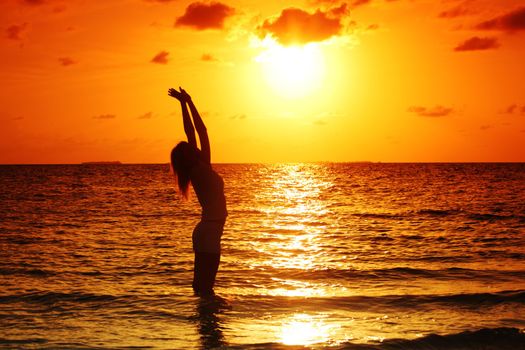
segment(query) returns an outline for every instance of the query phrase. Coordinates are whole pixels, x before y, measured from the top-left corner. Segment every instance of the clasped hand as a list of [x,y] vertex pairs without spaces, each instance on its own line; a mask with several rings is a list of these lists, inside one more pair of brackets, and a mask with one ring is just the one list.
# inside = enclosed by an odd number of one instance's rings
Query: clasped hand
[[191,97],[185,90],[180,87],[179,88],[180,92],[173,88],[170,88],[168,91],[168,95],[175,98],[181,102],[182,103],[191,101]]

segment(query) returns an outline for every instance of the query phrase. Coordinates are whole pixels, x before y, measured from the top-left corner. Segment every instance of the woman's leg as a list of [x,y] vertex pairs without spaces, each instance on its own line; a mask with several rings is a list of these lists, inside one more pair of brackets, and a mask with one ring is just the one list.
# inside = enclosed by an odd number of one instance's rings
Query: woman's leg
[[212,295],[214,294],[213,290],[214,284],[220,261],[220,254],[203,252],[195,252],[194,271],[194,277],[192,285],[195,294],[201,296]]
[[197,295],[212,295],[214,284],[220,261],[220,243],[224,222],[211,222],[201,221],[195,228],[192,237],[193,243],[193,247],[195,254],[194,272],[193,289]]

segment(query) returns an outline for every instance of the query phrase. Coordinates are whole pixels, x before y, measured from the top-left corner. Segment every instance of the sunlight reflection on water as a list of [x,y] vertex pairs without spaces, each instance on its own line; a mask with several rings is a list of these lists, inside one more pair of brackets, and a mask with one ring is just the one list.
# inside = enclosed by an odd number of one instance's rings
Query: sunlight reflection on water
[[311,315],[300,313],[291,315],[288,319],[283,321],[280,338],[282,343],[286,345],[303,345],[305,346],[317,343],[326,343],[333,337],[336,326],[325,323],[323,319],[322,315],[315,317]]
[[[323,216],[329,213],[325,203],[319,199],[321,193],[333,186],[332,182],[322,178],[320,173],[311,167],[307,168],[299,164],[282,164],[266,178],[272,183],[266,187],[269,193],[261,193],[262,198],[280,198],[280,202],[273,202],[262,210],[269,215],[265,225],[271,232],[267,233],[273,239],[264,246],[257,249],[266,254],[271,258],[257,262],[258,265],[269,266],[274,268],[311,270],[319,266],[323,266],[326,256],[321,246],[322,234],[326,232],[326,225],[321,223]],[[260,291],[264,294],[287,296],[322,296],[333,295],[338,286],[286,279],[271,278],[283,287]],[[276,220],[275,212],[282,219]]]
[[[307,168],[294,164],[287,164],[279,167],[270,178],[273,184],[267,187],[271,192],[260,195],[266,198],[276,198],[281,200],[263,209],[264,213],[284,215],[283,219],[275,221],[275,215],[271,215],[266,223],[267,227],[271,228],[273,241],[260,249],[268,254],[272,258],[262,261],[262,265],[272,266],[273,268],[310,270],[322,265],[324,256],[320,244],[321,236],[326,230],[326,225],[319,223],[328,211],[326,203],[319,199],[320,194],[331,187],[332,183],[321,178],[318,173],[311,168]],[[286,345],[301,345],[306,346],[317,343],[325,343],[334,337],[334,331],[339,325],[325,323],[322,315],[315,316],[304,313],[294,313],[283,316],[280,327],[280,342]],[[260,291],[262,295],[293,297],[325,297],[344,293],[340,286],[288,279],[272,278],[280,287],[268,289]]]

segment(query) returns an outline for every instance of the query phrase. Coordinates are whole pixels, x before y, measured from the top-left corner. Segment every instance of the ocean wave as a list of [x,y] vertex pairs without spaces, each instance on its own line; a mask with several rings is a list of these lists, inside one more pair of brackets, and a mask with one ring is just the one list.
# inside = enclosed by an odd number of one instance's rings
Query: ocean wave
[[3,275],[26,275],[38,277],[47,277],[52,276],[57,274],[52,271],[36,268],[31,268],[3,267],[5,268],[0,268],[0,276]]
[[525,290],[518,290],[514,291],[503,291],[492,293],[471,293],[449,294],[409,294],[405,295],[359,296],[317,297],[311,297],[307,298],[308,302],[306,305],[304,298],[300,298],[285,296],[254,295],[244,296],[249,304],[254,306],[259,305],[265,305],[269,307],[287,307],[291,308],[300,307],[305,308],[306,306],[314,309],[323,308],[353,310],[353,311],[362,310],[372,311],[377,310],[381,312],[388,310],[411,309],[436,309],[461,308],[468,309],[484,307],[491,307],[504,304],[517,304],[521,307],[525,307]]
[[[525,349],[525,334],[517,328],[500,327],[502,328],[484,328],[473,331],[465,331],[457,333],[440,335],[438,334],[431,334],[415,339],[388,339],[375,343],[367,343],[363,344],[348,342],[335,346],[332,344],[314,344],[316,348],[327,348],[337,350],[448,350],[452,349],[459,350],[521,350]],[[292,346],[288,346],[278,343],[265,343],[261,344],[251,344],[232,346],[228,346],[229,349],[296,349],[305,347]]]
[[518,220],[522,223],[524,219],[525,221],[525,216],[519,215],[503,215],[487,213],[471,213],[467,215],[468,218],[475,221],[493,221],[514,220]]
[[440,209],[421,209],[415,212],[415,213],[420,215],[435,216],[441,217],[455,215],[460,213],[461,211],[460,210],[450,209],[446,210]]
[[352,216],[361,218],[380,219],[388,219],[395,220],[406,219],[408,215],[401,213],[353,213]]
[[442,209],[420,209],[418,210],[412,210],[399,212],[387,213],[370,213],[366,212],[362,213],[355,213],[351,214],[352,216],[362,218],[376,219],[399,220],[409,219],[414,216],[431,216],[442,217],[460,214],[461,212],[460,210],[450,209],[446,210]]
[[473,304],[477,305],[484,304],[497,304],[513,302],[514,303],[525,303],[525,290],[520,291],[504,291],[496,293],[480,293],[460,294],[436,296],[419,296],[419,299],[423,302],[433,302],[449,304],[464,304],[462,305]]
[[395,296],[397,295],[377,297],[376,301],[385,303],[399,307],[411,307],[423,304],[439,304],[443,306],[463,306],[467,307],[471,306],[476,307],[483,305],[487,306],[505,303],[514,303],[525,304],[525,290],[518,290],[514,291],[504,291],[492,293],[467,293],[444,295],[407,295]]
[[90,310],[94,310],[99,309],[104,312],[115,312],[116,310],[123,315],[153,315],[174,317],[175,313],[168,312],[156,309],[156,307],[164,308],[167,307],[171,309],[174,306],[187,305],[189,300],[187,296],[182,297],[179,295],[154,294],[150,295],[130,294],[115,295],[78,292],[50,292],[42,291],[37,292],[7,295],[0,295],[0,304],[26,303],[40,305],[45,307],[61,309],[61,305],[66,310],[73,308],[78,310],[84,308]]
[[474,222],[485,221],[493,222],[496,221],[505,221],[516,220],[521,223],[525,222],[525,216],[517,214],[512,214],[508,215],[500,214],[475,212],[471,212],[460,209],[445,209],[423,208],[422,209],[397,212],[387,212],[383,213],[379,212],[372,212],[352,213],[351,216],[367,219],[374,219],[395,220],[397,221],[410,219],[414,217],[423,217],[427,218],[432,217],[439,218],[454,217],[458,216]]
[[[380,308],[384,307],[395,308],[408,308],[428,306],[445,307],[471,307],[492,306],[512,303],[525,305],[525,290],[512,290],[489,293],[428,294],[412,294],[371,296],[363,295],[320,297],[308,297],[309,304],[337,308],[342,307],[351,309],[364,307],[371,308]],[[162,304],[166,303],[170,304],[177,303],[177,298],[173,295],[117,295],[74,292],[69,293],[49,292],[36,292],[22,294],[0,295],[0,304],[21,303],[34,303],[48,306],[61,303],[65,303],[91,307],[95,304],[111,308],[126,305],[145,305],[156,304],[161,300]],[[278,306],[282,304],[291,305],[295,304],[299,306],[304,303],[304,299],[284,296],[260,295],[251,294],[242,296],[246,303],[252,305],[269,305]]]
[[525,271],[517,270],[478,270],[462,268],[450,268],[433,270],[404,267],[393,267],[395,268],[373,269],[368,270],[348,269],[326,269],[312,270],[290,269],[277,269],[271,272],[277,277],[283,277],[302,280],[327,280],[338,279],[362,281],[386,281],[409,280],[424,278],[443,280],[464,280],[468,278],[470,280],[489,280],[510,281],[520,279],[525,275]]
[[502,350],[506,349],[519,350],[525,349],[525,335],[520,329],[503,327],[501,328],[485,328],[474,331],[466,331],[458,333],[442,335],[432,334],[416,339],[391,339],[385,340],[379,344],[345,344],[337,348],[341,349],[356,350],[385,350],[416,349],[421,350],[428,349],[437,350],[441,349],[474,350]]
[[0,338],[0,345],[9,345],[13,346],[18,345],[16,346],[27,345],[37,345],[37,344],[41,345],[49,342],[47,339],[43,338],[36,338],[20,339],[16,339]]
[[32,293],[7,295],[0,296],[0,303],[21,302],[45,304],[52,304],[60,302],[86,303],[101,302],[114,302],[123,298],[135,298],[132,296],[116,296],[105,294],[99,294],[76,292],[67,293],[65,292],[36,292]]

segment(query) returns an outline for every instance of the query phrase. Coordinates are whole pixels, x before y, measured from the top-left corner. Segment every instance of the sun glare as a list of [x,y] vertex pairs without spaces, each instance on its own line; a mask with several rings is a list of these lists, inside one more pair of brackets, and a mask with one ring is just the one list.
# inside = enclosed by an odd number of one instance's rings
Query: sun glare
[[264,51],[254,59],[260,63],[267,81],[268,85],[280,95],[289,98],[298,98],[306,96],[313,93],[320,88],[323,80],[325,67],[321,47],[315,43],[299,46],[283,46],[271,39],[266,39],[261,42]]
[[286,345],[302,345],[307,346],[312,344],[325,342],[329,340],[332,327],[324,323],[322,319],[318,319],[306,314],[294,314],[288,321],[283,324],[281,331],[281,342]]

